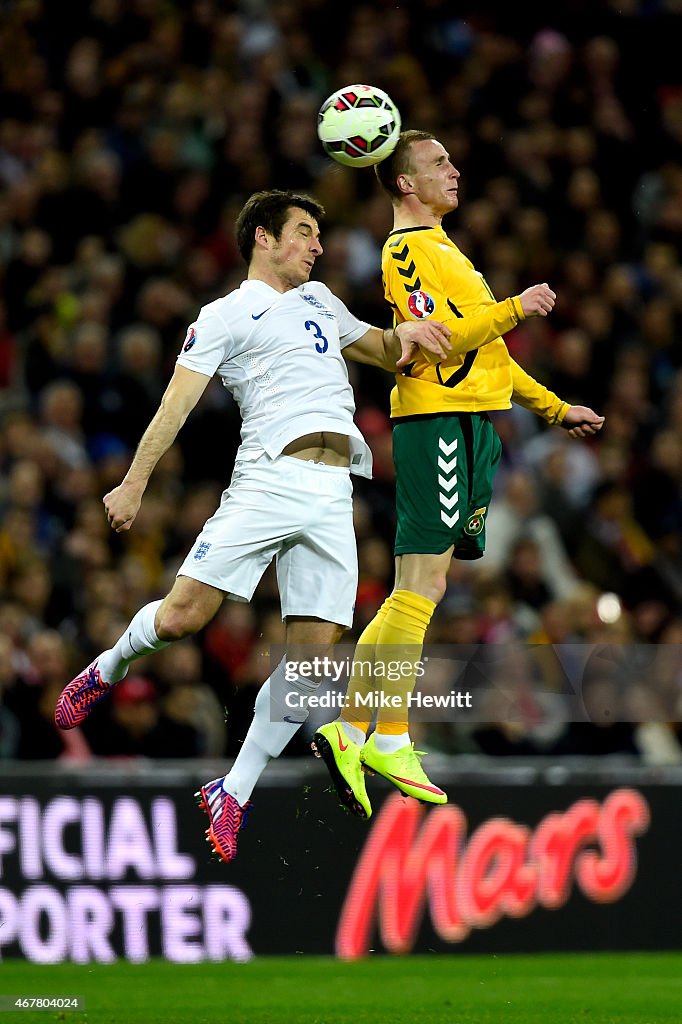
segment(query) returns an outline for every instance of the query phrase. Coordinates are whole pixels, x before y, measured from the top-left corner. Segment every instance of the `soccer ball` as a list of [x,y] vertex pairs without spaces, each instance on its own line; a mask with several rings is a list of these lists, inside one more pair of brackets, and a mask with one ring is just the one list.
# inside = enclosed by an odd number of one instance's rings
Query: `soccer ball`
[[341,164],[352,167],[363,167],[376,164],[391,154],[397,143],[401,128],[400,114],[394,103],[385,92],[374,86],[356,84],[343,87],[328,97],[322,105],[318,114],[317,132],[326,153]]

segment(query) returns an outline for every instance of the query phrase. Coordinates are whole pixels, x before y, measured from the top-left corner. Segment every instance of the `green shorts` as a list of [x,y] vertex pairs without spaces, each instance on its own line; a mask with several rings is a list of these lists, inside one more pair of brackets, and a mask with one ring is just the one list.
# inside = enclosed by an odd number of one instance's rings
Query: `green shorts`
[[395,421],[393,429],[393,451],[396,474],[396,500],[397,524],[395,554],[442,553],[454,544],[454,557],[461,559],[478,559],[484,554],[486,516],[491,500],[493,480],[501,457],[502,445],[487,413],[463,413],[417,416]]

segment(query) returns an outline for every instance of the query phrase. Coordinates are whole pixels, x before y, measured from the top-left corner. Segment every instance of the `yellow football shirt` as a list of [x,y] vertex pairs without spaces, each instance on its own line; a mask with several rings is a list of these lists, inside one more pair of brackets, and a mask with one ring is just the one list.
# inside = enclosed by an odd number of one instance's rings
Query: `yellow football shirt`
[[383,247],[382,266],[385,296],[394,311],[396,323],[410,320],[431,318],[445,323],[452,332],[450,339],[452,351],[446,360],[434,362],[420,351],[412,364],[396,376],[396,385],[391,394],[391,414],[393,418],[452,412],[481,412],[510,408],[512,400],[538,414],[551,423],[560,423],[570,406],[527,374],[511,357],[501,335],[515,326],[524,316],[518,297],[496,301],[483,277],[446,234],[441,226],[412,228],[392,231]]

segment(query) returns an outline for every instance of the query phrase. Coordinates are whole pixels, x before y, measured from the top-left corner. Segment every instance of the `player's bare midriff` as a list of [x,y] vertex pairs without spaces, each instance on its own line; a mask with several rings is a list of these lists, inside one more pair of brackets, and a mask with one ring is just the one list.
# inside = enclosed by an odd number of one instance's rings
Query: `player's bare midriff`
[[285,447],[281,454],[303,460],[319,463],[330,466],[345,467],[350,466],[350,446],[348,436],[327,431],[307,434],[295,440]]

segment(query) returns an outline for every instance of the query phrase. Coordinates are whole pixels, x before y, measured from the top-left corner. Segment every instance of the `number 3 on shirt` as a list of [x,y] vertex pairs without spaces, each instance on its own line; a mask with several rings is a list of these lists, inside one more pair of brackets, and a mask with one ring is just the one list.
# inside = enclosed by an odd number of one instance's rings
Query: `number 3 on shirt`
[[316,322],[309,320],[305,322],[305,329],[309,331],[314,330],[314,338],[319,339],[315,344],[315,348],[318,353],[323,354],[328,350],[328,339],[323,335],[319,326]]

